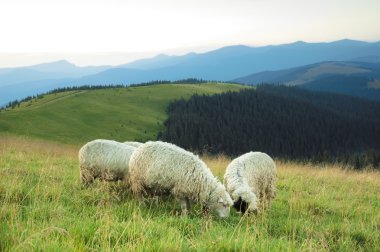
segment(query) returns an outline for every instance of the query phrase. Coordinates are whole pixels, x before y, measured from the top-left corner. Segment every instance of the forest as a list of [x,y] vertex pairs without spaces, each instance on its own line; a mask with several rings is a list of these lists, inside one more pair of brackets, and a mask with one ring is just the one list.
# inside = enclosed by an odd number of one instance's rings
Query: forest
[[288,87],[277,85],[261,85],[254,89],[246,89],[239,92],[232,92],[208,96],[195,95],[188,100],[178,100],[171,103],[168,108],[169,117],[164,123],[165,129],[159,134],[158,138],[165,141],[172,142],[182,147],[199,153],[224,154],[234,157],[250,151],[258,151],[265,152],[274,157],[287,160],[310,161],[315,163],[326,162],[340,163],[358,169],[368,167],[380,169],[380,103],[349,96],[310,91],[294,87]]

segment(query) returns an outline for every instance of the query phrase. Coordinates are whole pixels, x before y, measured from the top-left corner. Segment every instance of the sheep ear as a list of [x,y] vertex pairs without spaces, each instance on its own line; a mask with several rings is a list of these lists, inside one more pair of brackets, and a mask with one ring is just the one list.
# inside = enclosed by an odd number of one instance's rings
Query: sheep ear
[[223,199],[221,198],[219,198],[218,201],[218,203],[224,203]]

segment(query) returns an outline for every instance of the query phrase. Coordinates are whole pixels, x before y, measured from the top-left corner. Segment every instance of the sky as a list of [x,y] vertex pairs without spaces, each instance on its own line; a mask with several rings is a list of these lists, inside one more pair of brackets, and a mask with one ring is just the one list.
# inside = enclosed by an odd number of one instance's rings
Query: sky
[[328,42],[346,38],[367,41],[380,41],[380,0],[170,0],[0,0],[0,67],[12,67],[65,59],[77,65],[115,65],[129,62],[138,58],[151,57],[158,54],[180,55],[192,52],[203,52],[229,45],[242,44],[252,46],[259,46],[289,43],[301,40],[308,42]]

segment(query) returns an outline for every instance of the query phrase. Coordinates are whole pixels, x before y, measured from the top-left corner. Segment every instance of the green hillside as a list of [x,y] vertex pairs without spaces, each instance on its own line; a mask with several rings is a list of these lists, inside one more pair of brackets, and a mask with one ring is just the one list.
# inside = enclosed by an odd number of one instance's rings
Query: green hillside
[[0,112],[0,133],[8,133],[52,140],[64,143],[81,144],[91,139],[100,138],[112,139],[121,141],[128,140],[134,140],[145,141],[149,139],[155,139],[157,134],[163,127],[163,122],[166,118],[166,108],[170,101],[181,98],[188,98],[194,94],[212,94],[230,91],[236,91],[245,87],[241,85],[208,83],[210,84],[169,84],[107,89],[80,91],[71,91],[46,95],[42,98],[24,103],[14,109]]

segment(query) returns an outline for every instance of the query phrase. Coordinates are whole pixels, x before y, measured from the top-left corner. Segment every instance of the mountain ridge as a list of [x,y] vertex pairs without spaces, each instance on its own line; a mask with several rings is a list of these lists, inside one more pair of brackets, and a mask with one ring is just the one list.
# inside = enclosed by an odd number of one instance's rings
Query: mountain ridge
[[[75,85],[128,84],[146,82],[156,80],[171,80],[193,78],[209,80],[227,81],[251,74],[266,71],[272,71],[301,66],[324,61],[344,61],[356,59],[375,61],[380,58],[380,42],[366,42],[346,39],[338,41],[322,43],[309,43],[300,41],[287,44],[252,47],[244,45],[236,45],[223,47],[203,53],[190,53],[180,56],[173,56],[161,54],[149,59],[142,59],[132,62],[115,66],[99,66],[79,67],[67,61],[56,61],[51,64],[42,64],[20,68],[12,68],[0,69],[0,105],[12,100],[19,99],[28,95],[32,95],[39,91],[43,86],[56,88]],[[28,75],[16,72],[20,69],[39,70]],[[61,72],[53,71],[57,70],[57,66],[61,66]],[[30,92],[26,94],[23,90],[27,88]],[[24,75],[29,77],[22,79]]]
[[380,100],[380,90],[377,84],[380,80],[380,63],[361,62],[349,61],[326,61],[303,66],[275,71],[266,71],[253,74],[232,80],[234,82],[251,85],[256,85],[262,83],[266,83],[283,84],[289,86],[296,86],[317,91],[321,91],[337,93],[368,98],[374,100]]

